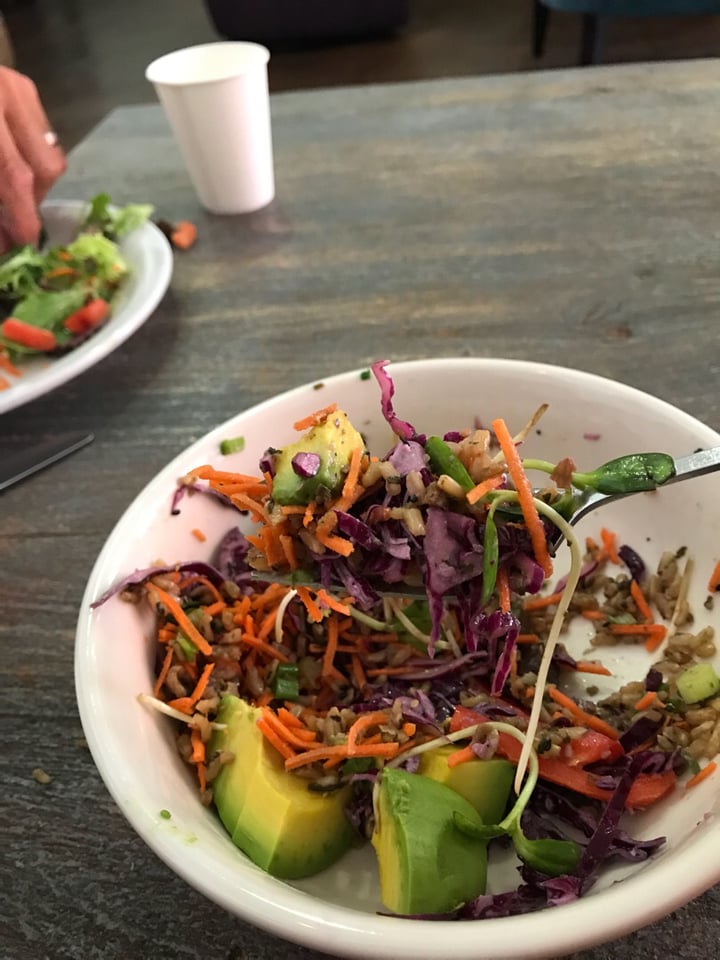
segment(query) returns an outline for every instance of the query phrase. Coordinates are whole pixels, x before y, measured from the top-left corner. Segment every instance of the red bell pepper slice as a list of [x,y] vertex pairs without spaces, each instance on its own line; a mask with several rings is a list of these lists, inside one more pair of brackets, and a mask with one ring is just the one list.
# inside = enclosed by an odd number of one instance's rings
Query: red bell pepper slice
[[[611,762],[625,753],[620,743],[596,731],[589,731],[581,737],[569,742],[569,756],[547,758],[539,755],[539,775],[543,779],[588,797],[606,802],[611,799],[613,791],[598,787],[594,776],[583,768],[588,765],[597,762]],[[638,809],[646,807],[660,799],[672,790],[677,782],[673,770],[658,774],[641,774],[634,781],[626,801],[626,809]],[[487,720],[479,711],[463,707],[457,707],[451,719],[450,730],[454,732]],[[516,764],[522,751],[520,742],[508,734],[499,733],[497,753]]]
[[0,326],[0,331],[7,340],[36,351],[49,352],[56,348],[58,344],[55,335],[52,331],[32,325],[14,317],[8,317]]

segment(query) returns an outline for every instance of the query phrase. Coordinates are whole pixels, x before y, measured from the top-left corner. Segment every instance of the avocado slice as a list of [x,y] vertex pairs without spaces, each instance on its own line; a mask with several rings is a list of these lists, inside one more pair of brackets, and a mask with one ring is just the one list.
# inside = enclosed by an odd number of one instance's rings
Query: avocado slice
[[486,841],[468,836],[457,829],[453,820],[456,812],[480,828],[483,822],[474,807],[458,793],[433,779],[396,768],[386,768],[383,772],[379,792],[377,820],[372,840],[378,859],[382,902],[391,911],[405,915],[447,913],[483,893],[486,885],[487,863]]
[[352,845],[354,834],[344,812],[351,789],[347,787],[325,794],[309,790],[307,781],[285,771],[282,759],[256,726],[261,711],[238,697],[228,695],[221,699],[217,721],[227,725],[225,729],[215,731],[210,743],[210,755],[217,750],[231,751],[235,756],[233,762],[224,766],[213,782],[214,802],[221,820],[237,846],[257,865],[274,876],[286,879],[297,879],[315,874],[334,863]]
[[494,758],[486,760],[475,760],[449,767],[448,762],[449,757],[461,748],[447,745],[427,752],[420,756],[419,773],[443,784],[460,794],[473,805],[485,824],[495,824],[500,822],[504,817],[515,769],[511,763],[501,758]]
[[[325,421],[312,428],[297,441],[281,449],[275,456],[275,472],[273,480],[273,498],[279,505],[302,505],[318,498],[323,491],[332,496],[340,492],[354,450],[365,446],[363,438],[353,426],[344,412],[338,410],[328,416]],[[295,456],[304,454],[313,455],[317,468],[313,476],[304,476],[298,473],[293,463]]]

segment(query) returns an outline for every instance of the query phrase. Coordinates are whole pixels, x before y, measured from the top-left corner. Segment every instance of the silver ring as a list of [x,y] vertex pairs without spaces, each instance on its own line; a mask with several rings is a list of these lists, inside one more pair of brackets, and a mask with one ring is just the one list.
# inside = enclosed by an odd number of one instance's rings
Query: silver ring
[[49,130],[44,133],[44,139],[48,147],[53,147],[57,146],[58,142],[58,136],[53,130]]

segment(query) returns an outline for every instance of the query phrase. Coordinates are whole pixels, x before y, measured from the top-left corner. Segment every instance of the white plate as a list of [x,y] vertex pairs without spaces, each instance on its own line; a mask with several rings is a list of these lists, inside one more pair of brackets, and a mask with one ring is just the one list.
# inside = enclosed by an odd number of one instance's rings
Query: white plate
[[[282,394],[233,418],[182,453],[139,494],[112,532],[89,579],[78,623],[75,670],[80,715],[90,748],[105,783],[129,821],[151,848],[191,885],[228,910],[277,935],[340,956],[402,960],[502,960],[553,957],[622,935],[666,914],[720,880],[720,777],[717,773],[691,791],[680,789],[647,813],[632,818],[630,830],[639,837],[668,836],[667,845],[655,859],[639,866],[613,865],[584,899],[563,907],[518,917],[461,923],[411,921],[378,916],[378,889],[372,851],[352,853],[323,874],[296,884],[283,883],[258,870],[233,845],[213,812],[200,806],[196,785],[175,752],[170,721],[136,702],[136,694],[152,688],[150,624],[141,622],[137,608],[115,598],[93,612],[90,603],[130,572],[162,559],[168,562],[209,558],[218,539],[238,518],[205,496],[184,497],[179,517],[169,515],[176,478],[207,461],[232,470],[254,472],[263,449],[297,438],[290,424],[319,407],[336,400],[368,438],[370,448],[384,455],[392,439],[381,415],[377,385],[354,371]],[[572,454],[582,470],[629,451],[661,449],[679,457],[701,446],[720,445],[720,436],[702,423],[661,401],[617,383],[577,371],[510,360],[460,359],[419,361],[391,366],[397,413],[421,431],[438,432],[504,416],[512,431],[520,428],[540,402],[550,402],[550,410],[523,449],[529,455],[555,460]],[[712,617],[703,607],[707,578],[720,553],[720,516],[716,476],[709,476],[609,505],[578,528],[581,535],[607,523],[653,565],[663,549],[687,545],[695,557],[697,574],[690,595],[699,627]],[[652,659],[642,648],[622,647],[602,654],[617,683],[643,677]],[[221,439],[244,435],[246,450],[226,458],[218,454]],[[568,643],[577,655],[587,646],[588,636],[583,626]],[[493,893],[507,877],[492,872]],[[198,544],[192,529],[205,531],[207,543]],[[160,818],[160,809],[171,810],[172,820]]]
[[[12,379],[11,386],[0,392],[0,415],[51,391],[80,374],[116,349],[147,320],[165,294],[171,279],[173,264],[172,250],[166,238],[153,223],[148,222],[124,238],[119,245],[131,271],[113,302],[111,318],[92,336],[75,349],[58,358],[40,357],[22,361],[17,365],[24,371],[21,377]],[[42,205],[42,218],[51,244],[66,244],[75,237],[89,205],[81,201],[48,201]]]

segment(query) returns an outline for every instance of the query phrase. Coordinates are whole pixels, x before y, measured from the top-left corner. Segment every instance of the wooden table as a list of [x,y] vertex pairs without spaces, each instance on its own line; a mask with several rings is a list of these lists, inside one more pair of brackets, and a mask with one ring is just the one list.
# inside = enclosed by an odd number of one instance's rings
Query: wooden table
[[[720,430],[718,315],[720,304],[720,63],[700,61],[286,94],[273,99],[278,196],[271,208],[247,218],[223,219],[200,213],[159,107],[145,106],[116,110],[75,150],[57,197],[86,198],[105,188],[117,202],[151,200],[165,218],[196,220],[201,237],[194,251],[178,256],[171,289],[153,318],[120,349],[74,382],[0,419],[3,451],[58,430],[94,430],[97,440],[83,451],[4,494],[0,501],[0,635],[3,679],[2,826],[0,955],[8,960],[260,959],[309,958],[312,953],[275,940],[228,915],[176,878],[138,839],[109,798],[84,744],[73,688],[73,629],[84,584],[105,538],[124,508],[168,460],[227,416],[289,387],[384,357],[493,355],[562,363],[618,379],[659,395]],[[720,887],[664,920],[613,945],[577,954],[575,960],[645,960],[668,955],[689,960],[715,956],[720,932]],[[40,766],[53,780],[42,786],[30,774]]]

